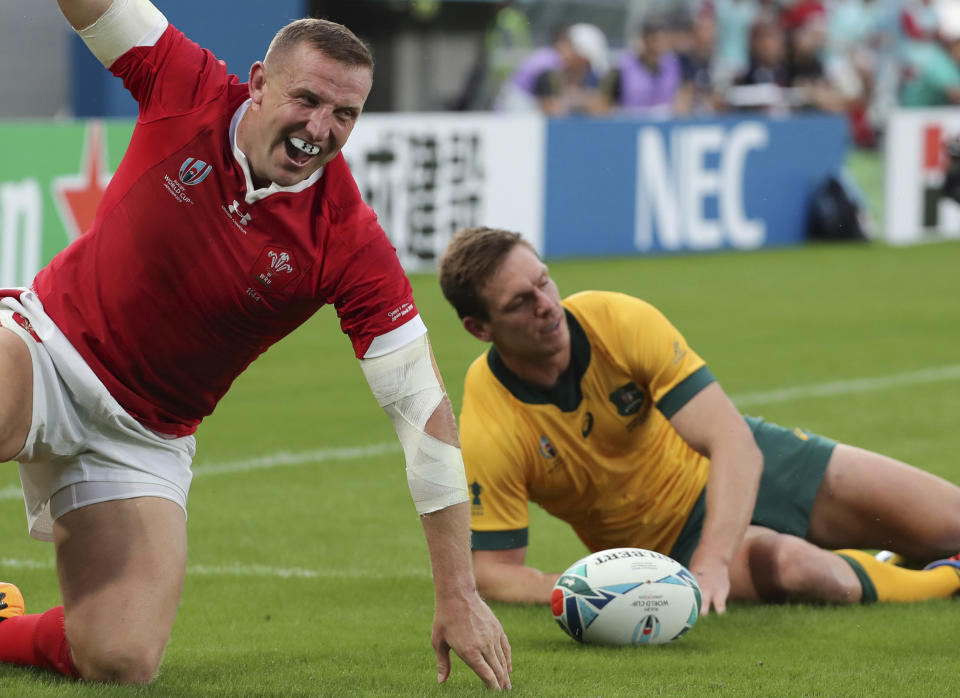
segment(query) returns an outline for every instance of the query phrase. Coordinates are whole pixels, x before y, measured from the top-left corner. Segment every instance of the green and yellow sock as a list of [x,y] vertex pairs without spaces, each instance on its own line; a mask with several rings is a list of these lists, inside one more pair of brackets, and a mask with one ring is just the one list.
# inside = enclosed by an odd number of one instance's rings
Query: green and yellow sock
[[960,569],[947,565],[927,570],[911,570],[879,561],[869,554],[861,550],[845,549],[833,551],[851,566],[862,586],[861,603],[884,602],[907,602],[949,597],[960,590]]

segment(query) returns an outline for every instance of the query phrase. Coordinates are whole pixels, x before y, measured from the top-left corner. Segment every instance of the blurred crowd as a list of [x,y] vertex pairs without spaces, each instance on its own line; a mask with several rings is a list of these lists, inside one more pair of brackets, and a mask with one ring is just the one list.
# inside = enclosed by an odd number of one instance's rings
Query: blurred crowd
[[[507,74],[500,75],[489,106],[500,111],[540,110],[549,115],[635,113],[666,118],[746,110],[778,115],[812,110],[844,114],[849,121],[852,138],[860,147],[874,147],[882,135],[886,116],[894,106],[940,106],[960,103],[960,0],[693,0],[662,10],[646,12],[621,49],[614,50],[606,35],[594,24],[576,23],[557,29],[551,44],[527,50]],[[500,27],[522,26],[519,10],[507,6],[498,20]]]

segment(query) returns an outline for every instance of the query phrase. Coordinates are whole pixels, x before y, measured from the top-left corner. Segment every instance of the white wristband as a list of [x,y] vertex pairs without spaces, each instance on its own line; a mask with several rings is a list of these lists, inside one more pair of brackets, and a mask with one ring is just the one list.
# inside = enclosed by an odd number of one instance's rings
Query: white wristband
[[148,0],[114,0],[109,9],[90,26],[76,31],[88,47],[104,66],[109,68],[115,60],[132,48],[138,46],[152,46],[168,27],[168,21],[160,11]]

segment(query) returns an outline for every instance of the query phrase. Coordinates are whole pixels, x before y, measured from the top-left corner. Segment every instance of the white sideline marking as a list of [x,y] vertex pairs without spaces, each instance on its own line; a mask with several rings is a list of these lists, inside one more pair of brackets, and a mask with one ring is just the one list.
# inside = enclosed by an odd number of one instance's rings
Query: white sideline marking
[[[187,565],[187,575],[210,576],[257,577],[325,579],[350,579],[369,578],[373,575],[370,570],[358,569],[338,569],[334,568],[315,570],[295,567],[289,568],[280,568],[256,564],[245,564],[237,562],[230,565]],[[54,570],[55,566],[53,560],[40,560],[0,558],[0,569]],[[417,569],[412,568],[404,570],[391,570],[389,577],[429,579],[431,573],[426,569]]]
[[373,456],[400,450],[399,442],[387,442],[360,447],[334,448],[295,452],[280,452],[272,455],[216,464],[207,464],[193,465],[194,476],[225,474],[267,468],[325,462],[333,460],[350,460]]
[[[960,365],[950,365],[942,367],[882,376],[854,379],[750,393],[730,397],[738,407],[749,406],[759,406],[810,397],[826,397],[883,390],[894,387],[960,379]],[[334,448],[294,452],[280,452],[271,455],[221,463],[195,464],[193,469],[195,476],[215,475],[339,460],[352,460],[400,451],[399,442],[393,441],[358,447]],[[22,499],[22,493],[20,487],[11,485],[0,489],[0,501]]]
[[882,376],[829,382],[820,384],[787,388],[770,391],[749,393],[730,398],[736,405],[763,405],[788,401],[800,398],[834,396],[882,390],[900,386],[960,379],[960,365],[952,365],[942,367]]
[[[393,441],[359,447],[320,449],[296,452],[279,452],[271,455],[221,463],[195,464],[192,468],[195,477],[233,473],[255,470],[340,460],[352,460],[400,451],[399,441]],[[18,499],[22,499],[22,491],[19,486],[11,485],[0,489],[0,501]]]
[[22,491],[20,487],[15,485],[10,485],[1,489],[0,490],[0,501],[11,499],[18,499],[22,498]]

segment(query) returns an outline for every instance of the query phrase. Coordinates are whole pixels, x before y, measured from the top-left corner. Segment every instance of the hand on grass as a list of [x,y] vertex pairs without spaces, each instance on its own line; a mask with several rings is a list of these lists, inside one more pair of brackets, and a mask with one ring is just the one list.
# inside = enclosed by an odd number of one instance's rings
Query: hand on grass
[[717,613],[722,614],[726,612],[726,603],[730,590],[729,566],[720,559],[705,556],[701,558],[694,554],[690,566],[690,570],[696,577],[701,589],[701,615],[708,615],[711,605]]
[[437,657],[439,683],[446,681],[451,671],[451,649],[469,666],[489,688],[500,690],[512,688],[509,675],[512,670],[511,647],[500,623],[486,604],[474,592],[470,597],[442,600],[438,598],[431,641]]

